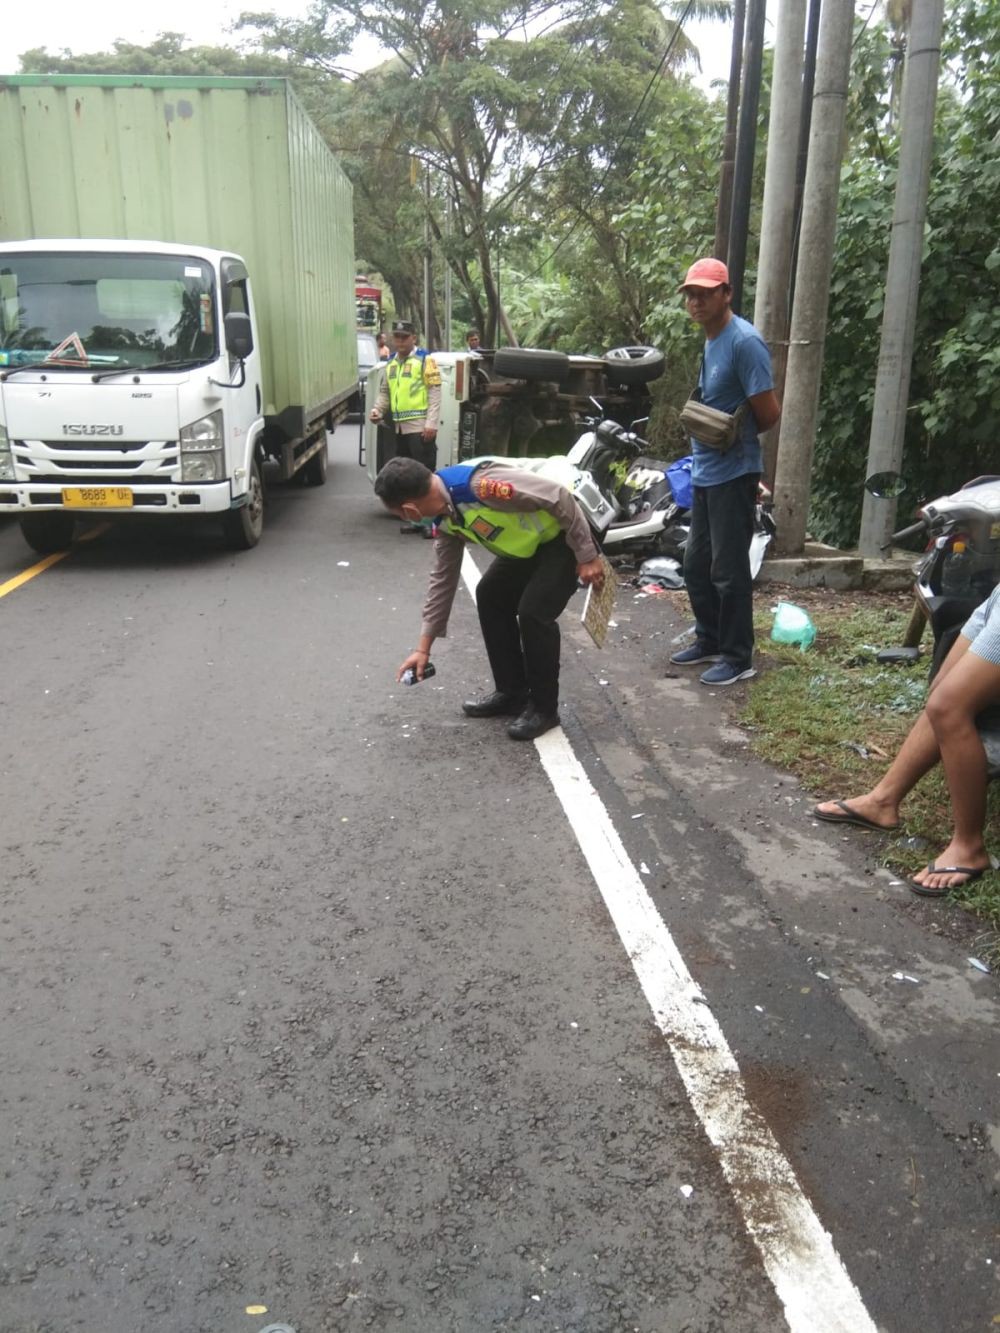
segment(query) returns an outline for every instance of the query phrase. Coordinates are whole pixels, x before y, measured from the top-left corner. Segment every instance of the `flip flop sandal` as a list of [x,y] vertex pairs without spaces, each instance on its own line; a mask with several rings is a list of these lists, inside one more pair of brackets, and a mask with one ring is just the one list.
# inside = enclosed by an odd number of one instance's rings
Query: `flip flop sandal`
[[898,823],[889,826],[881,825],[854,810],[843,799],[831,802],[840,808],[841,813],[825,812],[820,810],[818,806],[813,809],[812,816],[817,819],[834,824],[856,826],[871,831],[886,833],[892,833],[902,826]]
[[975,868],[955,866],[949,867],[939,867],[931,861],[926,868],[928,873],[949,875],[954,874],[961,874],[967,877],[962,884],[945,886],[928,886],[909,877],[906,881],[911,891],[918,895],[930,898],[940,898],[946,896],[955,889],[962,888],[980,879],[986,872],[988,868]]

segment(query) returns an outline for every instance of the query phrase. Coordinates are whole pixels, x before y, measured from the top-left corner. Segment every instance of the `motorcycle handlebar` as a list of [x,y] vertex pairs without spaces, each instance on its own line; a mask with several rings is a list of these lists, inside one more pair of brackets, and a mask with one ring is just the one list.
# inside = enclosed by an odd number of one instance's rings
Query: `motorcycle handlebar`
[[926,530],[927,525],[925,520],[922,519],[917,522],[893,534],[888,543],[882,546],[883,550],[887,549],[901,541],[918,534]]
[[643,437],[631,430],[627,430],[615,422],[606,418],[596,418],[584,417],[581,423],[584,427],[597,433],[610,442],[621,443],[628,443],[643,448],[647,447],[648,443]]

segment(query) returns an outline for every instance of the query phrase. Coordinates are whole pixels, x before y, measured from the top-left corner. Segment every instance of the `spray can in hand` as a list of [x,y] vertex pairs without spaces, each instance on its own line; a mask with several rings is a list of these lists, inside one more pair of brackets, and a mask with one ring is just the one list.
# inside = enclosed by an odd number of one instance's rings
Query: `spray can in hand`
[[425,666],[422,678],[417,676],[415,668],[408,668],[401,677],[401,682],[403,685],[410,686],[420,683],[421,679],[426,679],[436,674],[436,669],[432,663],[428,661]]

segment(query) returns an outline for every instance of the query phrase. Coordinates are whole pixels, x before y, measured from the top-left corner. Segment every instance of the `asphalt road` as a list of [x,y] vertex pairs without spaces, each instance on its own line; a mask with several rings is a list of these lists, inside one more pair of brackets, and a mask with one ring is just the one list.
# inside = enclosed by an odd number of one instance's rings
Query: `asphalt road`
[[[0,1331],[242,1332],[284,1323],[301,1333],[369,1328],[437,1333],[498,1329],[754,1333],[786,1327],[786,1316],[748,1228],[748,1211],[695,1107],[535,746],[509,742],[500,723],[464,720],[459,701],[488,686],[472,601],[461,589],[435,678],[411,690],[394,684],[395,667],[413,645],[432,544],[401,535],[373,503],[350,426],[333,442],[327,487],[272,491],[264,540],[253,553],[228,554],[211,527],[140,524],[107,530],[0,599],[4,710],[0,1007],[5,1019],[0,1210]],[[965,968],[965,949],[909,915],[840,840],[810,830],[785,779],[754,768],[712,701],[661,672],[671,626],[662,605],[622,598],[616,640],[599,656],[567,618],[564,729],[738,1059],[749,1104],[765,1117],[878,1329],[986,1330],[998,1310],[996,985]],[[14,524],[0,524],[0,586],[35,563]],[[912,984],[886,982],[904,942]],[[855,875],[859,901],[832,897]]]

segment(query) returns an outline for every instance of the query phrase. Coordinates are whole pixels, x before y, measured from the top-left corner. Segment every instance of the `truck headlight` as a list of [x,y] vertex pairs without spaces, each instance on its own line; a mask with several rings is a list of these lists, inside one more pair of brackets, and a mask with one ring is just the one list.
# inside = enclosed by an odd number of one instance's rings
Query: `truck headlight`
[[14,470],[9,438],[5,426],[0,423],[0,481],[12,481],[16,480]]
[[181,482],[212,482],[224,479],[223,439],[223,412],[218,410],[181,429],[179,440],[181,457]]

